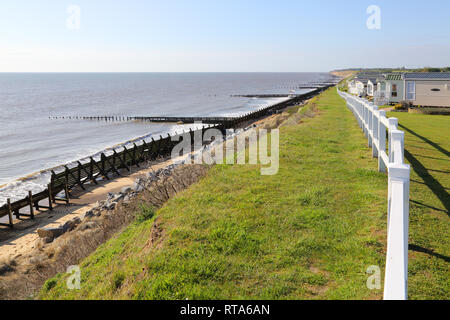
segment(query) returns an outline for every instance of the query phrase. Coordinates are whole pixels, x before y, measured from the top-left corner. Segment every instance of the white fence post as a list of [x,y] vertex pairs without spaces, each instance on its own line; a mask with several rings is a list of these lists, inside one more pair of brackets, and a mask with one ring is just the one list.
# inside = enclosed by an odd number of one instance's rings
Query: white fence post
[[364,102],[361,102],[362,105],[364,109],[365,115],[365,121],[366,137],[368,138],[368,142],[369,140],[370,135],[369,132],[370,128],[369,117],[369,110],[367,106]]
[[359,110],[361,126],[362,131],[365,132],[364,125],[364,111],[361,105],[358,102],[357,106],[358,110]]
[[368,111],[368,147],[371,148],[373,144],[373,112],[372,105],[371,105],[368,103],[366,103],[366,107]]
[[388,127],[389,133],[388,142],[389,162],[393,162],[393,152],[391,144],[392,138],[391,139],[391,134],[393,130],[397,130],[398,124],[398,119],[396,118],[390,118],[388,119],[389,125],[389,129]]
[[373,134],[372,149],[372,157],[377,158],[379,153],[378,151],[379,145],[378,147],[378,142],[379,132],[378,134],[379,128],[379,114],[378,107],[373,105],[372,104],[373,115],[372,119],[372,123],[373,131],[372,129]]
[[407,300],[408,265],[408,244],[409,222],[409,192],[410,166],[402,164],[393,164],[389,166],[390,211],[388,229],[388,238],[384,292],[384,300]]
[[390,138],[391,143],[390,146],[392,150],[393,151],[389,153],[392,155],[391,163],[399,164],[403,164],[404,154],[404,132],[397,130],[392,130],[391,134],[391,140]]
[[386,128],[384,124],[383,123],[382,119],[386,118],[386,111],[382,110],[380,112],[379,110],[378,135],[378,144],[379,148],[378,153],[378,168],[380,172],[387,172],[387,167],[382,157],[382,151],[386,152]]

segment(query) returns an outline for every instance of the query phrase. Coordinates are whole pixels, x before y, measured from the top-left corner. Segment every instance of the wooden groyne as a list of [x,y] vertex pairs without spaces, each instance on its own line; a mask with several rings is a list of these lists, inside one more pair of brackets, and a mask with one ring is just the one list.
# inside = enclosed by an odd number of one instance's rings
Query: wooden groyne
[[225,127],[230,128],[245,121],[247,121],[278,110],[284,108],[288,105],[298,103],[298,102],[309,98],[335,85],[332,84],[316,87],[307,87],[314,90],[310,92],[302,94],[258,94],[232,95],[232,97],[261,98],[290,98],[289,100],[273,105],[236,117],[212,117],[198,116],[194,117],[174,116],[99,116],[58,116],[50,117],[50,119],[59,120],[81,120],[96,121],[115,122],[134,121],[156,123],[173,123],[190,124],[200,122],[206,124],[223,124]]
[[254,98],[281,98],[285,97],[286,98],[290,96],[289,94],[239,94],[235,95],[231,95],[231,97],[235,97]]
[[206,124],[215,124],[229,122],[234,120],[236,118],[230,117],[154,117],[118,116],[65,116],[63,117],[52,117],[51,119],[81,120],[101,121],[112,122],[134,121],[145,122],[168,123],[177,123],[190,124],[194,123],[199,122]]
[[[69,119],[107,121],[137,121],[189,123],[201,122],[209,125],[197,130],[163,136],[149,141],[143,140],[141,145],[134,144],[128,148],[124,146],[122,151],[118,152],[115,150],[109,155],[102,153],[97,161],[91,157],[89,162],[83,163],[79,162],[73,167],[64,166],[62,170],[58,172],[52,171],[50,182],[44,191],[34,194],[30,191],[26,198],[13,202],[9,198],[6,204],[0,207],[0,217],[8,216],[8,223],[0,223],[0,226],[14,227],[13,220],[13,215],[19,220],[23,217],[34,219],[34,212],[43,208],[47,210],[53,210],[53,205],[58,201],[69,204],[70,198],[70,193],[73,189],[78,187],[84,190],[87,183],[97,184],[101,180],[109,180],[115,176],[121,176],[121,171],[130,172],[132,167],[138,167],[141,163],[164,157],[170,156],[174,146],[179,143],[181,135],[189,134],[192,143],[195,135],[201,133],[210,128],[215,128],[219,130],[225,135],[227,129],[236,128],[247,123],[277,112],[289,106],[298,104],[303,101],[312,98],[333,85],[329,85],[304,94],[298,95],[274,105],[264,108],[236,117],[124,117],[116,116],[94,117],[61,117],[57,119]],[[19,212],[24,208],[29,208],[29,212],[25,213]],[[65,197],[57,197],[63,193]],[[39,204],[45,200],[45,205]]]

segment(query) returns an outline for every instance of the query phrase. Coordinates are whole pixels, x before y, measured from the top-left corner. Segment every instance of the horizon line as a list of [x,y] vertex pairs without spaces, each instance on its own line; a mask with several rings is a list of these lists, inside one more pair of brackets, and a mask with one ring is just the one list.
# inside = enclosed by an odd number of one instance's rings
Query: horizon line
[[329,73],[334,71],[0,71],[0,74],[64,74],[71,73],[75,74],[79,74],[106,73],[104,74],[110,73],[114,73],[118,74],[123,73],[134,73],[138,74],[149,73]]

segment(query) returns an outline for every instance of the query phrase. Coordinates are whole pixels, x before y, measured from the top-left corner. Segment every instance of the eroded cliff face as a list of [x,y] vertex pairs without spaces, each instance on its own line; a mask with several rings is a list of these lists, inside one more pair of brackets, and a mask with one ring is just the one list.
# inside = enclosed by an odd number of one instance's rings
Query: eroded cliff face
[[[141,206],[145,204],[156,209],[160,207],[173,196],[196,182],[207,173],[209,166],[201,165],[184,165],[176,166],[172,165],[150,173],[136,180],[133,186],[125,188],[117,194],[109,194],[107,199],[98,203],[95,207],[86,213],[82,219],[76,218],[65,227],[60,227],[65,232],[53,234],[51,230],[43,231],[34,251],[29,254],[10,261],[2,262],[0,277],[0,299],[23,299],[31,297],[41,288],[45,281],[58,273],[64,273],[69,266],[76,264],[89,255],[114,235],[124,229],[136,219],[136,213],[140,211]],[[157,230],[155,238],[161,238],[163,231],[156,225],[153,229]]]

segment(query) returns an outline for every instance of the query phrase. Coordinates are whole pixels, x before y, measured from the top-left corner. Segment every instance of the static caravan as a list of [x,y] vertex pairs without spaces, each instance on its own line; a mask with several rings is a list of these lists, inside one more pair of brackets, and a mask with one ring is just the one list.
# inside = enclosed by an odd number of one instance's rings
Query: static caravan
[[387,74],[384,76],[377,79],[377,92],[375,98],[377,104],[388,104],[399,103],[404,101],[404,77],[403,79],[404,74],[396,73],[391,74]]
[[376,89],[376,79],[381,75],[378,73],[360,73],[354,78],[348,82],[349,93],[360,96],[364,96],[366,95],[370,96],[374,96]]
[[442,107],[450,107],[450,73],[404,73],[404,90],[405,100],[412,103],[415,106]]
[[354,80],[349,81],[348,86],[349,93],[352,94],[360,96],[364,95],[365,91],[365,85],[361,80],[357,79],[352,79]]
[[375,94],[377,90],[377,79],[375,78],[370,78],[372,79],[368,79],[367,84],[367,95],[373,97],[374,97]]
[[405,94],[404,73],[393,73],[391,74],[387,74],[381,77],[377,78],[377,91],[375,97],[375,103],[379,105],[383,105],[400,103],[405,100]]
[[395,74],[388,74],[386,77],[386,96],[389,100],[390,103],[399,103],[405,100],[404,97],[404,74],[397,74],[393,73]]

